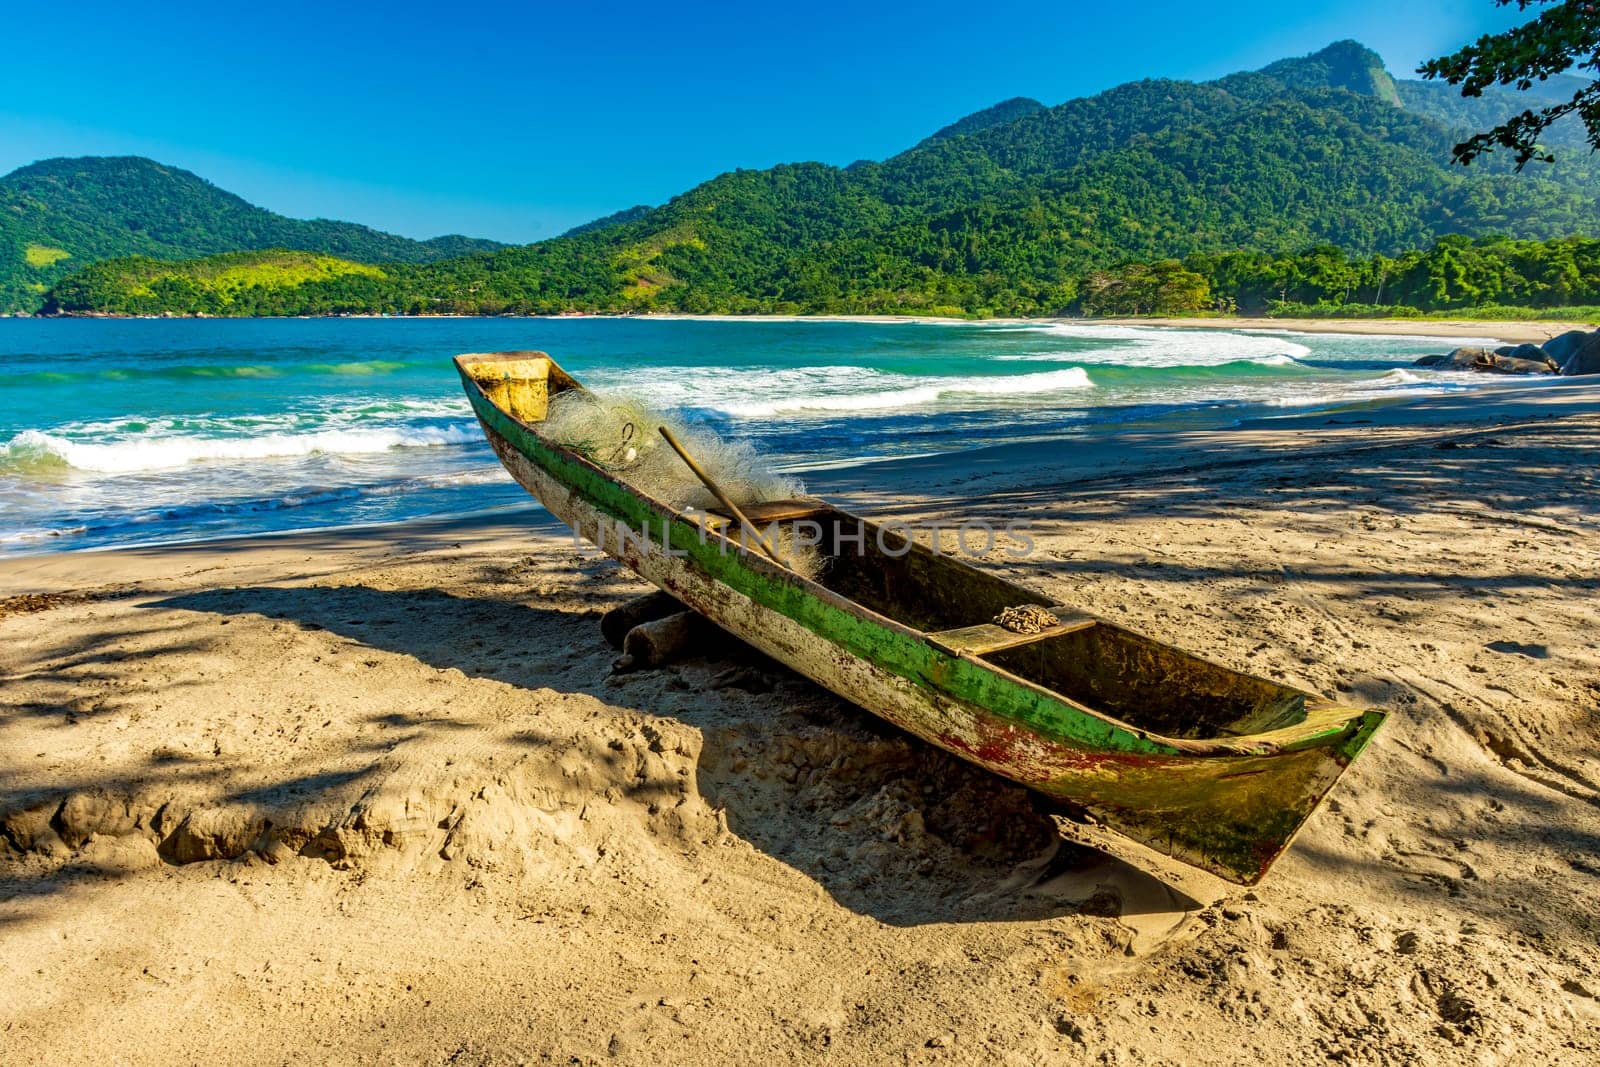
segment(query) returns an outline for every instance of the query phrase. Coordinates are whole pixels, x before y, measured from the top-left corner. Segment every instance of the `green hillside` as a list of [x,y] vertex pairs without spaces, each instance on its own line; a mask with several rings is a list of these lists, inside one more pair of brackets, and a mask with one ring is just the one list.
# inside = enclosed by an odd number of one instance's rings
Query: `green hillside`
[[564,232],[561,236],[569,237],[604,229],[639,219],[650,213],[654,209],[648,205],[636,205],[576,226]]
[[1354,317],[1438,313],[1528,317],[1593,318],[1600,303],[1600,239],[1571,237],[1536,242],[1495,237],[1472,239],[1457,235],[1444,237],[1430,249],[1354,258],[1333,245],[1316,246],[1294,254],[1275,256],[1253,252],[1198,254],[1184,259],[1129,264],[1091,273],[1080,281],[1077,310],[1090,315],[1179,314],[1208,311]]
[[[1085,270],[1041,294],[1040,311],[1095,316],[1175,315],[1232,313],[1357,317],[1389,317],[1434,314],[1475,317],[1593,319],[1600,315],[1600,238],[1568,237],[1541,241],[1451,236],[1430,248],[1353,257],[1334,245],[1319,245],[1294,253],[1229,252],[1206,253]],[[96,264],[65,279],[51,294],[52,312],[139,315],[261,316],[372,313],[423,314],[458,308],[490,314],[541,306],[588,307],[585,297],[542,289],[534,280],[566,275],[556,269],[507,271],[502,295],[490,302],[472,291],[481,275],[448,272],[461,264],[373,266],[310,253],[269,251],[233,253],[176,263],[133,257]],[[955,315],[971,313],[958,305],[923,309]],[[879,309],[906,311],[903,304]]]
[[[1586,160],[1514,176],[1504,164],[1458,168],[1448,164],[1460,128],[1508,101],[1487,97],[1456,108],[1428,87],[1392,80],[1373,53],[1349,41],[1315,54],[1204,84],[1157,80],[1137,82],[1048,109],[1013,100],[953,126],[892,159],[840,168],[807,162],[721,175],[640,216],[522,248],[386,270],[384,278],[341,278],[304,284],[275,306],[307,312],[329,306],[396,313],[615,311],[1046,313],[1081,306],[1085,279],[1120,264],[1244,252],[1282,260],[1325,245],[1361,259],[1431,248],[1448,235],[1548,239],[1600,232],[1600,192]],[[52,305],[66,311],[125,309],[124,293],[104,279],[54,293]]]
[[51,285],[71,271],[106,258],[132,255],[183,258],[240,250],[295,248],[370,262],[422,262],[503,247],[497,243],[456,236],[419,242],[346,222],[291,219],[252,205],[189,172],[137,157],[89,157],[45,160],[16,170],[0,179],[0,311],[34,308]]
[[1354,40],[1341,40],[1310,56],[1278,61],[1262,69],[1261,74],[1295,88],[1308,89],[1342,89],[1374,97],[1399,107],[1402,103],[1395,81],[1385,68],[1380,57]]
[[915,148],[925,148],[934,144],[1014,121],[1019,118],[1047,109],[1045,104],[1031,98],[1015,97],[967,116],[942,128],[919,143]]
[[306,293],[314,286],[354,292],[388,279],[384,268],[311,252],[270,250],[259,252],[235,252],[179,262],[160,261],[145,257],[127,257],[104,261],[74,273],[56,287],[51,299],[78,306],[106,306],[117,313],[135,315],[172,314],[226,316],[247,316],[337,312],[359,308],[331,305],[307,307]]

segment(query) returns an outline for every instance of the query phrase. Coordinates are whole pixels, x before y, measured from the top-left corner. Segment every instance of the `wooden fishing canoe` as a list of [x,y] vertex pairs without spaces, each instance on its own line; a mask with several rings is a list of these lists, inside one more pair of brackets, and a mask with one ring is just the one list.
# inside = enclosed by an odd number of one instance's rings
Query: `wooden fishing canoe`
[[[933,744],[1084,812],[1130,838],[1240,884],[1257,883],[1383,721],[1382,712],[1345,708],[1309,693],[1219,666],[1081,612],[817,499],[771,502],[746,509],[753,524],[816,522],[823,528],[824,568],[812,581],[746,548],[726,517],[672,508],[636,491],[582,455],[540,436],[550,396],[582,387],[543,352],[458,355],[454,361],[489,442],[512,476],[575,532],[732,634],[837,694]],[[1005,607],[1046,604],[1061,621],[1038,634],[1017,634],[992,622]]]

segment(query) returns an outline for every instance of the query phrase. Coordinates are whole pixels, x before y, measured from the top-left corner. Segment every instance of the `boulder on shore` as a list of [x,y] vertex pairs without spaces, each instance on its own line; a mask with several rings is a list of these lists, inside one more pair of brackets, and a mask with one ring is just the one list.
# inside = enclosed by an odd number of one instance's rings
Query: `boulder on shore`
[[1551,358],[1562,365],[1587,342],[1592,335],[1589,331],[1579,330],[1572,330],[1543,342],[1541,348]]
[[1459,347],[1445,356],[1440,366],[1464,370],[1492,370],[1497,354],[1491,350],[1479,347]]
[[1545,363],[1550,358],[1542,347],[1536,344],[1528,343],[1500,347],[1495,350],[1497,355],[1509,357],[1514,359],[1529,360]]
[[1561,364],[1560,373],[1565,376],[1600,374],[1600,330],[1587,335],[1582,341]]

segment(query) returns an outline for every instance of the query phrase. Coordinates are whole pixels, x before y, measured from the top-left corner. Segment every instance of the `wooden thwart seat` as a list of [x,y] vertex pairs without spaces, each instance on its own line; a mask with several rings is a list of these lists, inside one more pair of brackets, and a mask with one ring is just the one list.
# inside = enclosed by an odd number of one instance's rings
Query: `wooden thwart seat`
[[1091,616],[1056,612],[1061,620],[1059,624],[1035,633],[1018,633],[994,623],[987,623],[941,631],[931,632],[926,635],[928,641],[940,649],[953,655],[969,654],[979,656],[1073,632],[1095,625],[1099,620]]
[[[792,521],[815,517],[830,510],[829,506],[818,500],[802,498],[792,498],[740,506],[752,523],[763,526],[773,522]],[[732,516],[721,507],[712,507],[705,510],[711,514],[731,521]]]

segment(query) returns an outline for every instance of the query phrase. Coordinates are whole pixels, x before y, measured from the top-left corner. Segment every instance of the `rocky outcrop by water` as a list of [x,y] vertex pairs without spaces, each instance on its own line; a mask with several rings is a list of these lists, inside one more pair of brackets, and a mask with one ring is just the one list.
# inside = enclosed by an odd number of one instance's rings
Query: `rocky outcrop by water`
[[1529,343],[1502,346],[1493,350],[1479,347],[1460,347],[1447,354],[1425,356],[1414,362],[1416,366],[1506,374],[1546,374],[1566,376],[1600,374],[1600,330],[1592,331],[1573,330],[1553,338],[1541,345]]
[[1559,366],[1543,354],[1542,350],[1533,345],[1507,346],[1494,350],[1476,347],[1460,347],[1445,355],[1427,356],[1415,361],[1417,366],[1507,374],[1559,374]]
[[1562,366],[1562,375],[1577,375],[1600,374],[1600,330],[1574,339],[1570,344],[1570,349],[1565,356]]

